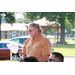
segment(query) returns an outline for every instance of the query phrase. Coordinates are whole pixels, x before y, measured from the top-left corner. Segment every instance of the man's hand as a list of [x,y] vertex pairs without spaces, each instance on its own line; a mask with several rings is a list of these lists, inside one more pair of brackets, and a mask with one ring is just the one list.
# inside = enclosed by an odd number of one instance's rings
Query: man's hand
[[25,54],[19,54],[20,58],[19,60],[21,63],[26,56]]

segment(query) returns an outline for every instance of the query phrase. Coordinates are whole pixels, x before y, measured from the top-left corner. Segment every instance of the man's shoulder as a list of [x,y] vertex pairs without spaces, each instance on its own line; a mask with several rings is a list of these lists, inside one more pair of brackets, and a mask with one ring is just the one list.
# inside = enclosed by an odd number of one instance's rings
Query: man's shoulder
[[27,43],[31,38],[32,37],[30,37],[24,41]]
[[31,40],[31,37],[30,37],[25,41]]
[[42,43],[40,44],[51,44],[49,39],[47,37],[43,37],[40,42]]
[[41,34],[42,39],[43,38],[47,38],[46,37]]
[[49,40],[47,37],[42,35],[42,38],[46,40]]
[[42,35],[41,38],[41,39],[44,43],[44,41],[49,41],[50,42],[48,38]]

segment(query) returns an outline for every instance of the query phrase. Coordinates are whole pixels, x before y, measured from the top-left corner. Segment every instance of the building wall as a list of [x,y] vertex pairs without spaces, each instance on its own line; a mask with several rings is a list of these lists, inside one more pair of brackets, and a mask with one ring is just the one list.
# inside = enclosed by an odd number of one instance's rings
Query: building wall
[[1,31],[1,39],[11,39],[12,37],[11,31]]
[[25,31],[1,31],[1,39],[10,39],[16,37],[23,36],[27,35],[27,32]]
[[5,31],[1,31],[1,39],[5,39]]
[[7,31],[7,39],[11,39],[12,37],[12,33],[11,35],[12,32],[11,31]]
[[16,31],[16,37],[19,37],[19,31]]

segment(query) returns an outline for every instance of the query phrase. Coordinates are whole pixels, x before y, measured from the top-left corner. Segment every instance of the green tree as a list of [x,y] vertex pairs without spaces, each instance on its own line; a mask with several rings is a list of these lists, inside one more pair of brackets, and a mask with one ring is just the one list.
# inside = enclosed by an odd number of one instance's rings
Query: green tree
[[68,31],[65,33],[70,34],[71,32],[71,30],[74,26],[70,23],[68,19],[66,17],[65,22],[65,29]]
[[1,39],[1,20],[4,13],[5,19],[5,20],[7,23],[11,23],[11,25],[14,21],[15,23],[15,16],[14,12],[0,12],[0,41]]
[[25,18],[30,19],[32,20],[30,21],[32,21],[45,17],[50,21],[56,21],[60,23],[61,25],[61,32],[60,43],[64,44],[65,42],[66,44],[65,39],[65,22],[66,16],[67,18],[72,25],[74,25],[75,18],[74,15],[75,17],[75,12],[25,12],[24,14]]
[[31,22],[30,21],[29,19],[18,18],[17,20],[16,18],[16,23],[23,23],[23,22],[27,24]]

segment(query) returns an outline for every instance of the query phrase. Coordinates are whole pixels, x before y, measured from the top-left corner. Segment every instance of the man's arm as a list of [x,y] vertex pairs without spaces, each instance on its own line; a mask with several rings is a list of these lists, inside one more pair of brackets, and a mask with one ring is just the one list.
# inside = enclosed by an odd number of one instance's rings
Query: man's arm
[[42,57],[37,60],[40,62],[44,62],[48,61],[49,56],[47,55],[43,55]]
[[26,54],[19,54],[20,58],[19,61],[22,62],[22,61],[26,56]]
[[48,61],[49,57],[51,53],[51,45],[50,41],[46,38],[42,43],[41,45],[43,46],[41,46],[42,48],[41,47],[42,57],[38,59],[40,62],[44,62]]
[[26,43],[25,41],[24,44],[22,48],[22,52],[19,54],[20,58],[19,61],[22,62],[22,61],[26,56],[26,45],[25,47]]

